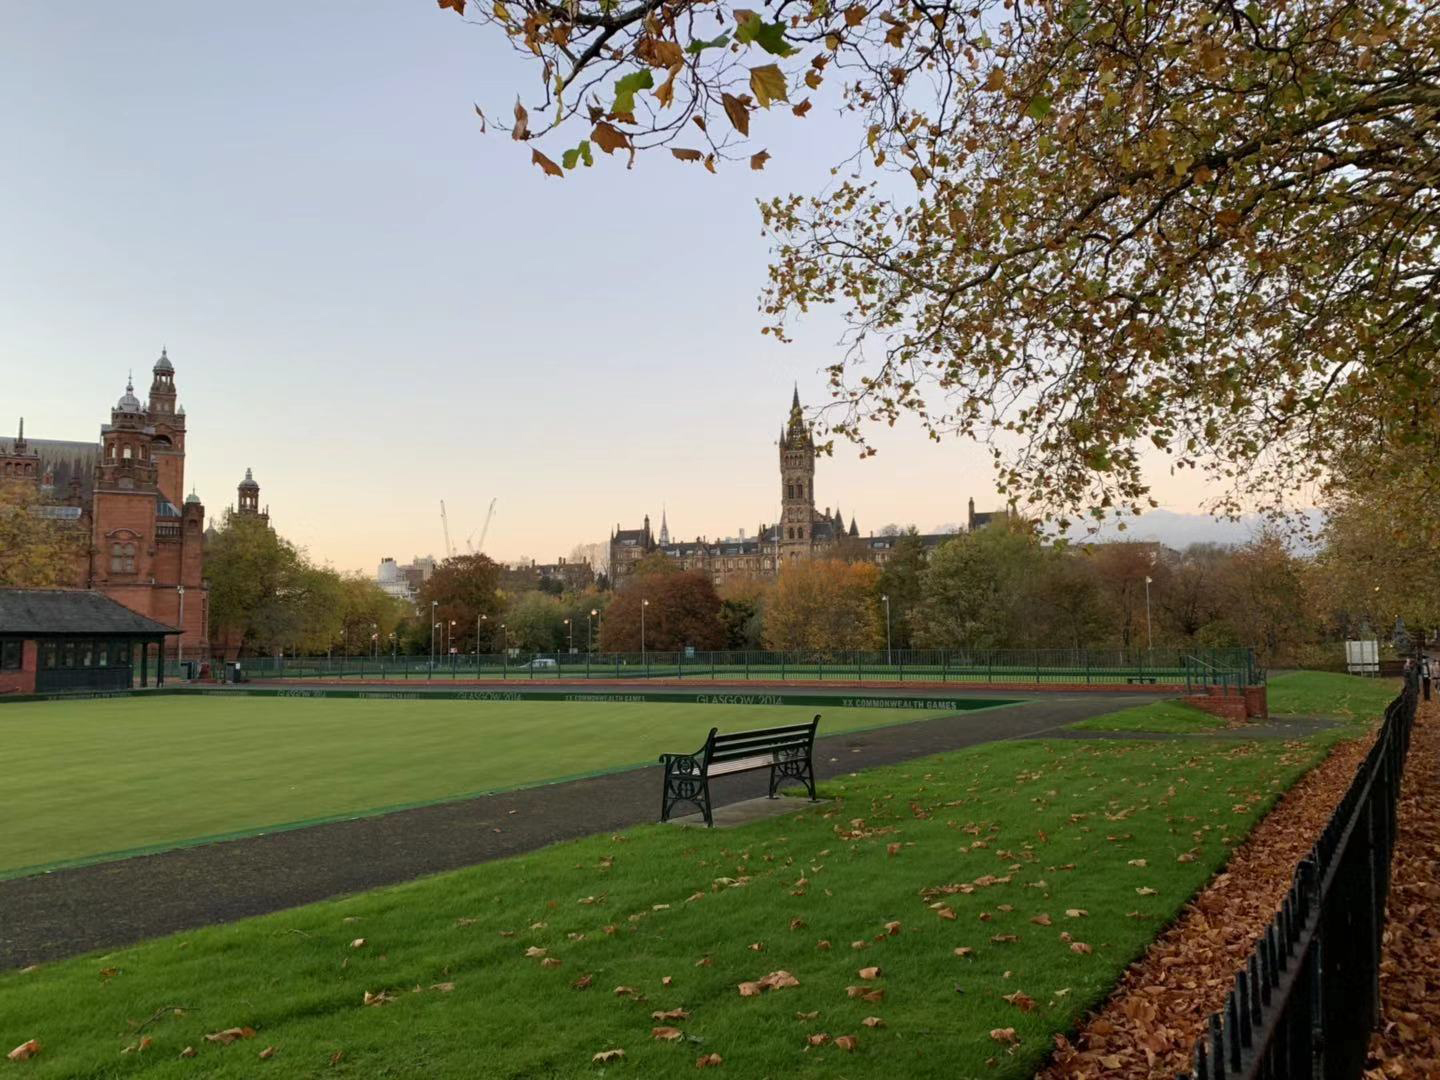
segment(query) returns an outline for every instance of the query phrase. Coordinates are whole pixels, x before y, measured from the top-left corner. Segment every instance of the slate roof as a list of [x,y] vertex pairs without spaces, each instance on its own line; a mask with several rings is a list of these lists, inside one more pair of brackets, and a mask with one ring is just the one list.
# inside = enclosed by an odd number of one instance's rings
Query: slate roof
[[98,592],[74,589],[0,589],[0,634],[140,635],[152,636],[180,633],[177,629],[138,614]]
[[[41,476],[47,471],[52,473],[56,492],[64,495],[72,477],[79,478],[82,494],[87,501],[92,490],[94,469],[100,460],[100,446],[98,440],[91,442],[28,438],[29,450],[39,455]],[[13,451],[15,440],[13,436],[0,435],[0,454]]]

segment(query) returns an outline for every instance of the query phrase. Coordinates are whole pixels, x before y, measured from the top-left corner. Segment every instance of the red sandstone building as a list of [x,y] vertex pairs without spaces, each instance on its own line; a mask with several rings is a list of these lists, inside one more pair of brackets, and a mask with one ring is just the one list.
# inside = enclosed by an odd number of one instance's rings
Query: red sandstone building
[[[72,521],[90,540],[74,575],[74,587],[94,589],[139,614],[183,632],[167,644],[167,652],[198,658],[210,654],[208,592],[204,576],[205,510],[195,492],[185,496],[186,416],[178,402],[173,365],[164,350],[153,368],[148,400],[142,404],[130,383],[101,428],[99,443],[26,439],[22,422],[15,440],[0,438],[0,479],[35,484],[40,494],[39,514]],[[239,488],[241,512],[259,513],[259,489],[248,473]]]

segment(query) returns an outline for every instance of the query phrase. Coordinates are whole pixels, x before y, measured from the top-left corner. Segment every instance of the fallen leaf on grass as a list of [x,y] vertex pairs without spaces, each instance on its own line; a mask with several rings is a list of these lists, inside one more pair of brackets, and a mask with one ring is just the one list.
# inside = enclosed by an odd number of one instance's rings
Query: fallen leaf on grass
[[870,1016],[863,1019],[861,1022],[863,1026],[871,1028],[880,1028],[885,1026],[885,1022],[882,1018],[874,1016]]
[[869,947],[869,943],[862,940],[858,940],[851,943],[851,948],[854,950],[862,950]]
[[1023,1012],[1028,1012],[1033,1011],[1036,1007],[1036,1001],[1022,991],[1015,991],[1014,993],[1002,995],[1003,999],[1018,1008]]
[[429,989],[444,993],[454,992],[455,986],[455,982],[441,982],[432,985]]
[[572,989],[579,990],[584,990],[590,987],[593,981],[593,974],[587,973],[573,980],[571,984]]
[[1157,894],[1157,890],[1149,887],[1137,887],[1136,891],[1138,895],[1145,896],[1152,896]]
[[937,916],[943,919],[950,920],[955,920],[957,917],[956,913],[949,906],[941,906],[936,909]]
[[892,936],[899,934],[901,930],[901,923],[898,921],[885,922],[884,927],[886,933]]
[[153,1039],[148,1035],[142,1037],[138,1043],[126,1046],[121,1052],[122,1054],[137,1053],[142,1053],[149,1049],[153,1046]]
[[887,852],[889,856],[894,856],[899,854],[901,850],[901,844],[897,842],[887,844]]
[[696,1064],[696,1068],[718,1067],[723,1065],[723,1058],[717,1053],[710,1053],[697,1059]]
[[690,1015],[688,1011],[682,1008],[676,1008],[670,1010],[658,1011],[652,1012],[652,1019],[660,1021],[682,1021],[688,1019]]
[[[208,1041],[224,1045],[230,1044],[238,1040],[253,1038],[256,1034],[253,1028],[247,1027],[234,1027],[229,1029],[207,1034],[203,1037]],[[367,1000],[371,995],[367,992]]]
[[106,979],[112,978],[120,974],[120,970],[113,967],[107,967],[100,969],[99,974],[101,978]]
[[1013,943],[1019,940],[1018,935],[1012,934],[996,934],[990,940],[994,943]]
[[180,1058],[185,1059],[194,1058],[197,1052],[193,1046],[186,1046],[179,1054]]
[[352,949],[356,949],[363,948],[366,944],[366,938],[357,938],[352,940],[349,947]]
[[657,1040],[666,1041],[675,1041],[683,1038],[683,1033],[680,1029],[669,1026],[658,1026],[652,1028],[652,1037]]
[[765,988],[773,990],[799,986],[799,981],[789,972],[782,970],[778,970],[765,976],[758,981],[759,985]]
[[997,1028],[990,1031],[989,1036],[992,1040],[1010,1045],[1018,1044],[1019,1039],[1014,1028]]
[[760,942],[756,942],[749,945],[748,950],[756,952],[762,952],[765,948],[764,944]]
[[881,973],[881,969],[877,966],[873,966],[860,969],[857,973],[859,978],[867,980],[873,980],[880,977]]
[[36,1039],[31,1039],[9,1051],[7,1055],[9,1061],[25,1061],[41,1052],[41,1043]]
[[616,1048],[599,1052],[592,1056],[592,1062],[601,1063],[608,1063],[623,1058],[625,1055],[624,1049]]
[[702,959],[697,960],[694,966],[699,967],[711,967],[713,963],[711,956],[707,955],[700,958]]
[[344,1060],[345,1054],[344,1050],[336,1050],[332,1055],[330,1059],[330,1064],[332,1067],[338,1065]]
[[816,949],[823,951],[828,951],[832,948],[830,941],[826,940],[817,941]]
[[636,991],[630,987],[621,985],[614,987],[613,994],[617,996],[632,996],[636,994]]
[[830,1040],[830,1036],[826,1033],[814,1033],[807,1036],[806,1041],[809,1046],[822,1046]]
[[544,957],[548,954],[548,950],[542,947],[530,946],[525,951],[524,955],[528,958],[539,958]]
[[797,917],[791,919],[789,923],[789,929],[793,931],[806,928],[807,924],[803,918]]
[[554,957],[546,957],[541,960],[541,967],[551,969],[557,968],[562,965],[562,961],[558,958]]
[[264,1050],[260,1051],[258,1056],[260,1060],[268,1060],[274,1055],[276,1048],[273,1046],[267,1046]]
[[878,1003],[884,1000],[885,992],[883,988],[874,988],[862,986],[848,986],[846,995],[851,998],[857,998],[872,1003]]
[[820,1014],[818,1011],[811,1011],[809,1012],[796,1012],[795,1016],[796,1020],[805,1021],[816,1020]]
[[1070,950],[1078,954],[1087,955],[1093,953],[1093,947],[1086,943],[1077,941],[1070,944]]
[[1042,913],[1042,914],[1032,917],[1029,921],[1034,924],[1042,926],[1048,926],[1052,925],[1052,920],[1050,916]]
[[670,987],[673,983],[673,977],[668,975],[662,977],[661,980],[662,987]]
[[363,998],[363,1006],[382,1006],[395,1000],[393,996],[385,991],[373,993],[366,991]]
[[1088,916],[1088,911],[1084,909],[1072,908],[1066,910],[1065,915],[1069,918],[1079,918]]
[[41,965],[33,964],[19,970],[19,974],[23,975],[35,973],[41,969]]
[[855,1036],[847,1035],[843,1035],[835,1038],[835,1045],[847,1052],[854,1052],[858,1047],[858,1040]]
[[953,951],[955,956],[962,958],[973,954],[973,947],[956,947]]
[[738,989],[740,996],[745,997],[759,996],[763,993],[763,989],[759,983],[751,981],[738,983]]
[[1177,856],[1177,862],[1184,863],[1194,862],[1197,857],[1194,853],[1186,852]]

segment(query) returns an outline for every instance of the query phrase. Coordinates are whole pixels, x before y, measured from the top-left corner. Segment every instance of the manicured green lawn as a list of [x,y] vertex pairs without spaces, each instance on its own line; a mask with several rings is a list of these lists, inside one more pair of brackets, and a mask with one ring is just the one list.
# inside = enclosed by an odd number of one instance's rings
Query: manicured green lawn
[[935,714],[911,709],[818,708],[619,703],[505,702],[161,697],[0,705],[0,761],[6,761],[0,841],[0,878],[25,868],[220,835],[542,782],[581,773],[652,762],[660,752],[698,748],[712,724],[753,727],[808,721],[815,711],[822,712],[821,734],[922,719]]
[[1329,672],[1294,672],[1274,677],[1269,681],[1268,700],[1271,713],[1328,716],[1366,720],[1381,717],[1386,706],[1400,693],[1402,680],[1390,678],[1369,678]]
[[[720,1077],[1003,1078],[1028,1077],[1060,1032],[1107,993],[1125,966],[1208,877],[1280,793],[1322,754],[1326,739],[1297,744],[1054,742],[1000,743],[853,776],[825,785],[837,802],[729,832],[655,826],[570,843],[406,885],[0,976],[0,1048],[38,1038],[43,1051],[13,1073],[37,1078],[162,1077],[549,1078],[689,1075],[700,1055],[721,1055]],[[738,986],[783,970],[799,984],[743,997]],[[250,1027],[255,1035],[223,1046],[205,1034]],[[684,1033],[673,1043],[651,1037],[657,1025]],[[625,1056],[601,1067],[591,1056],[614,1048]],[[879,993],[878,1001],[849,996],[849,986]],[[846,1035],[859,1039],[852,1054],[832,1041]],[[651,1013],[676,1009],[687,1015],[657,1021]],[[367,1008],[366,993],[394,999]]]
[[1132,707],[1074,723],[1068,726],[1079,730],[1110,731],[1133,731],[1173,733],[1207,732],[1225,727],[1225,720],[1177,701],[1159,701]]
[[[1291,672],[1271,678],[1268,683],[1268,702],[1270,714],[1278,718],[1288,715],[1331,717],[1348,721],[1368,722],[1381,716],[1385,707],[1400,692],[1401,682],[1394,679],[1378,679],[1324,672]],[[1173,733],[1202,732],[1226,727],[1225,720],[1176,701],[1164,701],[1145,704],[1068,725],[1077,730],[1139,731]]]

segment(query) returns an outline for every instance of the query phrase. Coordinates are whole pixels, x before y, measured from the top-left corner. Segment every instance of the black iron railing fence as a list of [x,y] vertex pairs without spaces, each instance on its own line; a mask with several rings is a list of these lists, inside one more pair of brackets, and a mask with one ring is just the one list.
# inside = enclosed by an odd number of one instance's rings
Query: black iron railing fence
[[654,651],[623,653],[545,652],[514,650],[507,654],[458,653],[438,656],[390,656],[246,657],[240,663],[251,679],[304,678],[409,679],[535,679],[558,678],[599,680],[692,679],[739,681],[839,680],[860,682],[925,681],[982,684],[1162,684],[1192,687],[1257,685],[1266,677],[1250,648],[1178,649],[1027,649],[773,652],[769,651]]
[[1238,974],[1223,1009],[1211,1016],[1207,1033],[1195,1045],[1192,1071],[1180,1080],[1300,1080],[1306,1078],[1357,1080],[1362,1076],[1369,1040],[1379,1018],[1379,978],[1385,905],[1388,893],[1401,780],[1416,713],[1418,678],[1412,671],[1401,694],[1388,706],[1380,735],[1309,855],[1299,865],[1284,903]]

